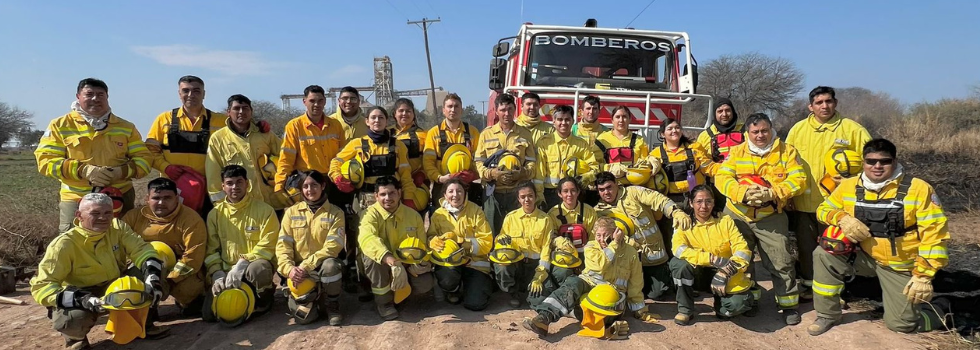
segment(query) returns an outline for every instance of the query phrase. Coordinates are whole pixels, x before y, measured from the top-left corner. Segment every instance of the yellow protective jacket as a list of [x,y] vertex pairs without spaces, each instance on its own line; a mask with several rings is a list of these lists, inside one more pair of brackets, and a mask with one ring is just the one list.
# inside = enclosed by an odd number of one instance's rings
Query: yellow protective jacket
[[158,241],[165,243],[171,248],[178,259],[167,277],[175,282],[179,282],[190,276],[201,272],[205,257],[208,232],[204,221],[197,212],[183,205],[178,205],[176,209],[169,215],[165,217],[157,217],[149,207],[144,206],[128,212],[122,219],[128,225],[147,242]]
[[[712,141],[711,133],[717,135],[721,133],[715,124],[712,124],[709,129],[700,133],[695,143],[700,146],[702,150],[704,150],[706,158],[706,163],[703,168],[703,173],[709,177],[713,178],[721,166],[722,162],[715,162],[713,158],[716,152],[720,153],[729,152],[731,147],[723,147],[719,146],[718,149],[715,149]],[[733,130],[744,130],[744,123],[738,119]],[[746,140],[743,131],[743,142]]]
[[[422,156],[425,148],[426,136],[426,131],[416,125],[412,125],[406,128],[392,128],[394,136],[406,146],[407,154],[407,158],[411,168],[411,174],[422,170]],[[415,144],[417,147],[409,147],[410,144]]]
[[[697,185],[704,184],[706,168],[709,164],[710,160],[706,155],[705,150],[695,143],[693,143],[688,146],[682,146],[672,150],[666,148],[666,145],[662,145],[653,150],[652,155],[661,158],[662,169],[667,172],[668,180],[674,175],[674,181],[668,181],[668,194],[684,194],[690,190],[689,185],[687,181],[686,174],[671,174],[670,164],[675,163],[681,166],[687,165],[688,157],[688,149],[693,157],[693,171]],[[690,167],[684,167],[684,169],[690,169]]]
[[737,262],[741,267],[734,276],[730,276],[726,288],[726,294],[737,294],[749,289],[754,285],[753,281],[745,276],[746,269],[752,258],[752,253],[743,237],[730,216],[725,215],[720,218],[712,218],[704,222],[698,222],[689,230],[676,230],[672,237],[672,248],[675,256],[686,261],[696,267],[711,267],[710,258],[714,256]]
[[[769,153],[762,157],[752,154],[747,142],[731,148],[728,159],[723,163],[715,178],[715,185],[721,193],[728,198],[727,207],[746,222],[756,222],[775,213],[781,212],[789,200],[803,192],[807,185],[805,172],[794,147],[784,143],[777,138],[774,142]],[[749,206],[744,203],[745,195],[748,185],[740,185],[738,181],[749,176],[760,176],[771,184],[773,192],[776,198],[775,208],[771,205],[760,207]]]
[[298,266],[308,273],[318,269],[324,260],[328,258],[337,258],[346,247],[345,218],[343,211],[336,206],[326,202],[315,212],[311,211],[309,206],[304,200],[286,209],[283,216],[283,220],[276,245],[277,267],[278,272],[284,276],[288,276],[293,267]]
[[[459,127],[455,130],[449,129],[445,120],[438,125],[433,127],[427,131],[422,161],[423,166],[423,170],[430,181],[437,182],[439,176],[446,175],[442,173],[441,164],[443,154],[448,147],[454,144],[465,144],[472,154],[475,154],[480,143],[480,131],[474,126],[461,122]],[[470,169],[475,172],[477,171],[476,164],[474,161]],[[468,130],[469,138],[469,142],[467,146],[467,138],[465,130]],[[468,125],[468,129],[463,128]]]
[[427,234],[427,241],[434,237],[453,232],[465,238],[462,247],[466,251],[470,260],[467,266],[488,274],[492,273],[491,263],[488,259],[488,255],[493,247],[493,239],[491,230],[483,210],[474,203],[467,201],[459,212],[455,215],[449,213],[445,208],[441,207],[432,214]]
[[339,108],[328,117],[337,121],[341,126],[344,132],[344,140],[353,140],[367,135],[368,128],[366,123],[366,119],[362,111],[359,110],[357,115],[352,124],[349,124],[343,119],[342,112]]
[[[580,121],[572,126],[571,133],[587,141],[589,145],[594,145],[598,135],[609,130],[609,129],[597,121],[594,123],[587,123],[583,121]],[[602,158],[602,154],[598,154],[597,157]]]
[[642,266],[637,250],[629,244],[620,244],[616,242],[609,243],[606,248],[602,248],[597,241],[590,241],[585,248],[585,267],[579,277],[593,287],[597,285],[605,283],[613,285],[619,292],[625,294],[627,305],[630,311],[637,311],[646,308],[642,291],[644,284]]
[[[515,153],[521,160],[526,172],[531,173],[539,198],[543,198],[541,193],[543,182],[539,179],[534,179],[537,173],[537,168],[538,157],[531,132],[527,128],[515,124],[512,130],[508,133],[504,133],[499,123],[483,130],[480,136],[480,142],[474,157],[475,163],[481,179],[485,182],[493,180],[491,176],[491,169],[485,163],[488,157],[503,149]],[[496,190],[512,190],[515,186],[507,186],[496,184]]]
[[207,254],[205,261],[208,276],[219,270],[227,272],[242,258],[252,261],[262,259],[274,262],[277,236],[280,226],[273,208],[264,202],[255,200],[249,193],[238,204],[222,201],[215,204],[215,208],[208,214],[207,221],[208,233]]
[[316,170],[325,175],[329,172],[329,163],[346,144],[348,139],[344,138],[344,132],[341,123],[332,118],[324,117],[322,127],[313,124],[306,113],[291,120],[286,124],[279,157],[275,179],[275,191],[282,191],[287,178],[294,170],[303,171]]
[[[172,111],[167,111],[158,115],[154,121],[147,135],[146,144],[154,156],[152,163],[153,168],[158,169],[162,176],[166,176],[165,170],[168,165],[179,165],[191,167],[201,175],[205,175],[205,168],[206,154],[182,153],[172,153],[169,149],[169,133],[172,120]],[[179,130],[183,131],[196,132],[202,131],[204,120],[209,110],[202,108],[201,114],[192,122],[185,112],[183,108],[177,108],[177,117],[179,124]],[[212,134],[227,125],[227,115],[212,111],[208,130]]]
[[245,168],[250,185],[249,192],[255,200],[264,201],[278,210],[286,206],[273,195],[273,186],[265,181],[261,173],[259,161],[264,156],[279,156],[281,140],[273,132],[261,133],[256,125],[250,125],[249,130],[244,137],[236,133],[230,125],[212,134],[205,163],[208,192],[213,203],[223,200],[225,196],[221,186],[221,169],[229,165],[239,165]]
[[544,188],[552,189],[557,187],[559,181],[566,176],[567,162],[572,159],[586,162],[589,166],[589,172],[580,176],[587,179],[594,179],[600,168],[600,164],[595,157],[594,147],[581,138],[570,135],[566,138],[562,138],[556,131],[542,137],[536,145],[539,157],[539,173],[538,177],[542,179]]
[[370,206],[364,211],[360,222],[357,240],[360,252],[377,263],[382,264],[385,255],[390,254],[397,259],[396,251],[403,240],[413,237],[422,241],[427,250],[428,243],[422,217],[413,209],[404,205],[399,205],[393,213],[388,211],[382,207],[379,201]]
[[78,112],[72,111],[66,115],[55,119],[50,123],[46,132],[40,140],[37,148],[34,153],[38,164],[38,169],[41,174],[61,181],[60,201],[77,201],[93,189],[86,179],[80,178],[79,171],[83,164],[114,167],[125,165],[128,173],[125,179],[114,182],[111,186],[117,188],[124,193],[133,188],[131,179],[145,177],[150,171],[150,162],[153,157],[143,141],[141,136],[135,125],[113,114],[109,116],[106,128],[100,131],[93,130]]
[[644,266],[653,266],[665,263],[669,258],[667,252],[668,247],[657,225],[655,214],[662,213],[665,218],[672,218],[674,212],[680,210],[673,201],[659,192],[640,186],[620,186],[618,197],[615,203],[607,203],[600,201],[596,206],[597,214],[601,216],[609,216],[614,212],[622,213],[632,218],[638,230],[631,237],[626,237],[625,242],[631,245],[641,253],[641,261]]
[[501,230],[500,235],[506,235],[511,237],[513,247],[522,251],[526,258],[533,259],[540,259],[539,266],[549,268],[551,264],[549,260],[552,240],[555,236],[557,227],[551,217],[540,209],[536,209],[531,213],[526,213],[523,208],[519,208],[505,215]]
[[55,236],[47,248],[38,268],[37,275],[31,279],[31,293],[37,303],[46,307],[56,307],[56,298],[59,293],[69,286],[80,288],[105,285],[122,276],[130,262],[141,268],[149,258],[160,259],[153,247],[135,233],[122,221],[113,218],[111,226],[105,232],[99,233],[85,229],[77,225],[70,230]]
[[[649,147],[641,136],[632,132],[622,138],[617,137],[614,131],[610,130],[602,133],[597,136],[595,143],[598,155],[596,160],[604,164],[602,170],[607,172],[610,168],[610,163],[616,163],[607,158],[607,151],[616,148],[629,148],[632,142],[633,160],[620,162],[631,168],[651,168],[646,159],[649,154]],[[629,181],[625,177],[618,179],[620,184],[628,185]],[[636,135],[634,143],[633,139],[633,135]]]
[[857,122],[842,117],[838,114],[834,116],[826,123],[821,123],[811,114],[805,119],[795,124],[786,137],[785,142],[797,149],[802,160],[804,169],[807,176],[807,185],[802,193],[794,198],[795,210],[810,213],[816,212],[818,206],[824,201],[824,197],[816,183],[824,176],[825,168],[823,163],[825,155],[832,149],[836,148],[852,150],[862,155],[864,146],[871,138],[869,132]]
[[[337,155],[330,163],[329,175],[332,180],[342,176],[341,168],[343,163],[357,156],[365,166],[369,167],[368,161],[373,156],[387,156],[389,153],[389,145],[387,141],[380,145],[375,143],[369,136],[364,136],[358,139],[351,140]],[[414,193],[415,188],[413,180],[411,176],[411,170],[407,156],[407,149],[403,142],[394,141],[397,163],[393,176],[401,182],[402,186],[402,193]],[[364,179],[364,185],[373,185],[377,180],[378,176],[371,176]],[[368,152],[363,151],[366,144]]]
[[532,118],[521,113],[516,119],[516,124],[525,127],[531,132],[532,138],[532,143],[536,146],[540,146],[540,141],[545,137],[555,132],[555,129],[553,125],[547,122],[542,121],[540,117]]
[[[891,243],[888,238],[873,237],[860,242],[861,249],[870,254],[881,266],[885,266],[897,271],[911,271],[912,275],[933,277],[936,272],[948,264],[947,242],[950,238],[947,225],[947,220],[937,195],[932,187],[923,180],[913,178],[904,202],[904,225],[912,230],[895,239],[897,255],[893,256]],[[843,180],[831,195],[818,207],[817,217],[820,222],[830,225],[837,225],[843,217],[855,215],[856,189],[861,183],[860,175]],[[905,174],[885,185],[880,192],[865,190],[865,200],[894,199],[898,192],[899,185]]]
[[[556,229],[565,224],[577,224],[580,220],[587,231],[587,241],[591,241],[594,237],[593,230],[594,224],[598,217],[596,210],[591,206],[579,200],[579,204],[575,208],[569,209],[565,207],[564,203],[560,203],[549,210],[548,214],[554,222]],[[563,222],[561,217],[565,218]],[[581,254],[584,250],[580,250]]]

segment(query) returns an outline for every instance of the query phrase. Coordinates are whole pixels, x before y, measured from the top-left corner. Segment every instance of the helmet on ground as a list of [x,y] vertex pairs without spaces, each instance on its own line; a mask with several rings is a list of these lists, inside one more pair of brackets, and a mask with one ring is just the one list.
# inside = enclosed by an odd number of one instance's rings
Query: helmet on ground
[[161,259],[164,263],[164,270],[165,274],[173,269],[177,261],[176,256],[173,250],[170,246],[163,242],[159,241],[151,241],[150,243]]
[[590,168],[589,164],[586,161],[575,158],[572,158],[566,161],[564,169],[564,175],[570,177],[577,177],[581,176],[586,173],[589,172]]
[[651,169],[643,168],[628,168],[626,172],[626,178],[630,184],[635,185],[645,185],[650,180],[651,174]]
[[428,253],[424,242],[418,238],[414,237],[409,237],[403,240],[402,240],[396,252],[397,258],[402,262],[408,264],[417,264],[426,261],[428,257]]
[[504,235],[500,235],[495,242],[494,249],[490,252],[489,257],[491,261],[499,264],[508,265],[524,259],[525,257],[522,251],[515,248],[513,240],[510,236]]
[[658,172],[652,175],[649,182],[645,185],[649,188],[659,192],[666,194],[668,190],[669,182],[665,171],[661,168]]
[[563,249],[557,249],[557,248],[552,251],[551,256],[551,263],[556,266],[564,268],[571,269],[575,268],[581,265],[582,261],[579,257],[577,250],[567,251]]
[[455,240],[446,240],[443,249],[432,253],[432,262],[437,265],[449,267],[460,266],[469,262],[466,252]]
[[443,174],[455,174],[462,171],[471,169],[473,160],[470,150],[464,144],[454,144],[447,148],[443,156],[441,163],[441,169]]
[[505,152],[499,159],[497,163],[497,168],[503,170],[519,170],[523,164],[518,157],[514,153],[510,152]]
[[839,227],[831,225],[824,230],[823,234],[818,237],[818,243],[824,250],[833,255],[846,255],[851,253],[855,250],[854,243],[847,238]]
[[247,281],[243,281],[239,288],[231,288],[223,290],[220,294],[213,299],[211,307],[213,313],[216,317],[221,325],[229,327],[234,327],[239,325],[249,318],[254,311],[256,300],[256,295],[253,288]]
[[825,155],[824,160],[825,174],[832,176],[840,176],[844,178],[852,177],[860,174],[863,168],[861,155],[854,151],[847,149],[841,149],[837,148],[831,150]]
[[624,237],[631,237],[637,232],[637,228],[634,220],[624,213],[617,211],[615,211],[606,216],[612,218],[617,228],[624,232]]
[[620,301],[620,294],[612,285],[603,283],[596,286],[590,290],[586,297],[581,300],[581,307],[596,313],[609,316],[615,316],[621,314],[624,310],[617,308]]
[[134,310],[149,307],[152,303],[153,299],[150,293],[146,289],[146,284],[138,278],[131,276],[123,276],[112,282],[106,290],[106,294],[102,299],[104,303],[103,307],[108,310]]
[[363,184],[365,176],[364,166],[360,160],[355,155],[355,157],[344,162],[341,166],[341,171],[342,177],[351,182],[355,188],[360,188]]
[[300,303],[309,302],[303,299],[310,299],[309,296],[315,296],[317,292],[317,283],[311,278],[305,278],[298,285],[294,283],[292,279],[287,279],[287,285],[293,299]]

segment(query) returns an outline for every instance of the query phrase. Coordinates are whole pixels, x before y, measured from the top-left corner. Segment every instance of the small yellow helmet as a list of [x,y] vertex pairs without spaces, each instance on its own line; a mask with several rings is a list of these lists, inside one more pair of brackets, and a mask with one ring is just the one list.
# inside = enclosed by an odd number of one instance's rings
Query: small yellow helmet
[[662,168],[659,171],[651,176],[650,181],[645,185],[649,188],[664,194],[667,194],[669,183],[666,173]]
[[575,158],[572,158],[566,161],[564,171],[564,175],[570,177],[578,177],[590,171],[589,165],[586,161]]
[[863,168],[861,155],[854,151],[847,149],[836,148],[831,150],[825,155],[824,160],[825,173],[832,177],[839,176],[846,178],[852,177],[861,173]]
[[428,187],[427,189],[424,184],[415,188],[413,195],[409,197],[414,200],[415,204],[424,207],[420,209],[425,209],[426,206],[430,199]]
[[153,248],[164,263],[164,274],[166,274],[173,269],[176,263],[177,259],[175,254],[173,250],[170,246],[163,242],[159,241],[151,241],[150,243]]
[[515,248],[512,237],[504,235],[500,235],[495,242],[494,248],[489,255],[489,259],[493,262],[504,265],[508,265],[523,260],[525,257],[522,251]]
[[403,240],[402,240],[396,252],[397,258],[402,262],[408,264],[417,264],[428,260],[428,254],[427,249],[423,241],[415,237],[409,237]]
[[637,230],[634,220],[624,213],[617,211],[615,211],[606,216],[608,216],[614,220],[616,227],[623,231],[624,237],[632,237]]
[[647,184],[650,179],[651,175],[651,169],[645,168],[628,168],[626,172],[626,178],[629,183],[633,185],[637,185],[642,186]]
[[456,241],[450,240],[446,240],[443,249],[432,254],[432,262],[437,265],[449,267],[460,266],[469,262],[469,259],[465,251]]
[[106,294],[102,299],[104,303],[103,308],[110,310],[134,310],[149,307],[152,303],[153,299],[151,294],[147,291],[146,284],[138,278],[131,276],[123,276],[112,282],[106,290]]
[[274,155],[262,155],[259,160],[259,163],[262,176],[266,183],[274,182],[277,169],[277,164],[279,157]]
[[550,260],[553,265],[564,268],[571,269],[575,268],[581,265],[582,261],[579,257],[577,250],[568,251],[561,249],[556,249],[552,251]]
[[464,144],[454,144],[447,148],[441,162],[441,166],[442,174],[455,174],[462,171],[472,169],[473,158],[469,149]]
[[296,300],[302,299],[308,295],[317,293],[317,283],[311,278],[306,278],[296,286],[292,279],[287,279],[287,285],[290,291],[290,293],[293,299]]
[[356,157],[344,162],[341,166],[341,172],[343,177],[352,183],[355,188],[361,188],[363,184],[365,176],[364,167],[361,161]]
[[497,168],[503,170],[519,170],[522,166],[522,162],[513,152],[507,152],[498,159]]
[[612,285],[603,283],[596,286],[590,290],[586,297],[581,300],[581,307],[592,311],[599,314],[610,316],[616,316],[621,314],[624,310],[619,307],[620,303],[620,294]]
[[231,288],[223,290],[220,294],[213,299],[211,307],[220,324],[227,327],[234,327],[239,325],[249,318],[254,311],[256,299],[256,295],[253,288],[247,281],[243,281],[239,288]]

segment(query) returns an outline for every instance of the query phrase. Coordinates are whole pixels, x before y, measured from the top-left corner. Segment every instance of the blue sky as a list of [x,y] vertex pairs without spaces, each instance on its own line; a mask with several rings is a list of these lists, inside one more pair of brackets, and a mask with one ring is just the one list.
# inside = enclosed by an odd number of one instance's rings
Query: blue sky
[[[484,1],[420,0],[304,1],[135,1],[0,1],[0,42],[5,43],[0,58],[0,100],[33,112],[38,128],[68,111],[78,80],[91,76],[106,80],[110,87],[110,102],[115,113],[136,123],[145,135],[153,117],[178,105],[176,78],[189,73],[203,77],[207,84],[207,107],[223,110],[225,98],[236,93],[278,103],[280,93],[300,93],[309,83],[329,87],[371,85],[373,57],[387,55],[393,61],[395,89],[409,89],[429,87],[420,27],[407,25],[405,20],[441,17],[442,22],[432,25],[429,35],[436,85],[461,94],[465,104],[477,105],[488,97],[487,80],[491,46],[500,38],[515,35],[520,23],[580,25],[591,16],[602,26],[624,27],[649,1],[523,1],[518,0]],[[748,2],[657,0],[630,26],[640,29],[686,31],[691,35],[693,51],[701,63],[722,55],[756,51],[793,60],[807,75],[805,92],[819,84],[839,87],[860,86],[889,93],[906,103],[967,95],[969,86],[979,83],[980,29],[980,1],[752,1]]]

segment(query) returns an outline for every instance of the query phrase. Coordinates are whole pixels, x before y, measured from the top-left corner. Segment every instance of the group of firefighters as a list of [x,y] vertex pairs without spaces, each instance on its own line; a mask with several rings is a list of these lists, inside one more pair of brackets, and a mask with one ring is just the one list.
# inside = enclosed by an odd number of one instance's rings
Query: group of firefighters
[[[564,104],[549,110],[551,123],[541,120],[541,100],[536,94],[499,95],[492,105],[498,122],[482,131],[464,121],[461,97],[450,93],[442,103],[444,121],[426,131],[418,126],[412,100],[397,99],[392,113],[378,106],[363,112],[357,89],[341,88],[335,114],[326,115],[327,92],[314,84],[303,90],[306,113],[287,122],[282,139],[254,117],[250,99],[242,95],[229,96],[225,114],[204,108],[204,80],[186,75],[177,81],[181,106],[159,114],[144,141],[135,126],[110,111],[107,84],[91,77],[80,82],[69,113],[51,122],[35,153],[40,173],[61,181],[59,234],[47,248],[30,288],[35,300],[44,307],[69,348],[88,348],[87,334],[105,312],[110,315],[106,328],[116,343],[167,336],[168,327],[156,325],[158,303],[172,295],[181,315],[234,327],[272,308],[278,274],[292,319],[303,325],[324,318],[333,326],[344,323],[339,298],[345,292],[374,303],[384,321],[398,318],[397,306],[411,296],[434,294],[434,299],[477,311],[486,309],[496,288],[507,294],[514,309],[526,303],[537,315],[523,319],[524,327],[544,337],[550,324],[567,315],[581,320],[579,335],[620,340],[630,333],[625,312],[646,323],[658,321],[645,302],[675,296],[679,326],[692,323],[699,291],[711,293],[716,317],[756,316],[761,291],[754,279],[759,262],[768,271],[782,319],[789,325],[800,324],[799,300],[812,298],[818,317],[806,330],[812,335],[823,334],[841,320],[840,294],[849,275],[877,276],[882,286],[886,327],[903,333],[940,327],[943,314],[930,306],[933,275],[947,264],[947,220],[933,187],[904,170],[891,141],[871,138],[867,130],[836,112],[835,90],[821,86],[809,92],[809,114],[781,140],[768,116],[758,112],[741,121],[731,100],[718,98],[712,125],[695,140],[686,137],[678,120],[664,119],[657,132],[661,145],[649,145],[629,127],[633,117],[628,107],[613,108],[611,130],[598,122],[602,102],[595,96],[585,96],[578,111]],[[154,168],[164,176],[148,182],[145,206],[136,207],[132,180],[147,176]]]

